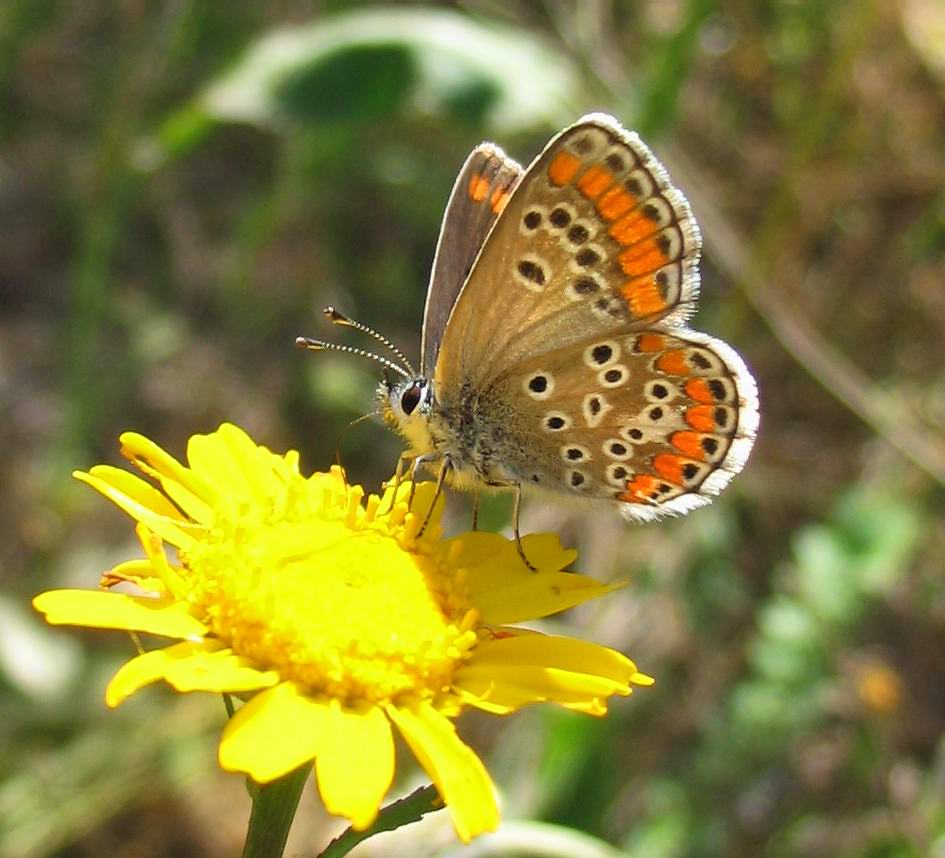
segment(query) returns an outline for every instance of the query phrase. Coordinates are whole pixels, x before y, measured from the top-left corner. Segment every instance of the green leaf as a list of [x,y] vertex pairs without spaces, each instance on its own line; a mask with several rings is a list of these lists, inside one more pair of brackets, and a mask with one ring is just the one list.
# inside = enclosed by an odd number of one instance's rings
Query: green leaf
[[572,114],[577,97],[577,74],[569,60],[527,31],[487,24],[448,10],[388,7],[353,11],[303,25],[281,29],[259,38],[236,66],[211,85],[198,100],[199,108],[214,119],[278,127],[283,123],[347,122],[369,119],[408,110],[483,123],[505,132],[558,123]]

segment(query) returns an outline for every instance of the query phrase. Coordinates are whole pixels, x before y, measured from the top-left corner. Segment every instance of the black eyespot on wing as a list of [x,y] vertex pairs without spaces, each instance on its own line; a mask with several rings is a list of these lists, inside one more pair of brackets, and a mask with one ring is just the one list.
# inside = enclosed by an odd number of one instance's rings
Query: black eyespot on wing
[[576,293],[584,295],[593,293],[599,290],[599,286],[597,282],[588,278],[583,278],[576,281],[574,285],[574,290]]
[[653,396],[659,399],[663,399],[667,397],[669,392],[665,386],[661,384],[654,384],[651,389],[651,392]]
[[568,225],[571,220],[571,216],[568,211],[560,207],[556,207],[550,212],[549,219],[554,226],[558,228],[562,228]]
[[607,382],[614,384],[621,380],[623,377],[623,372],[619,369],[610,369],[605,372],[605,378]]
[[692,463],[685,463],[681,469],[683,477],[687,481],[691,480],[698,474],[699,470],[698,466]]
[[605,163],[609,170],[615,173],[620,173],[625,169],[626,165],[624,159],[618,154],[614,152],[608,155],[605,160]]
[[585,481],[585,475],[578,471],[571,472],[570,482],[573,487],[578,487],[582,485]]
[[542,267],[531,260],[524,259],[519,261],[518,266],[518,270],[522,277],[539,285],[544,285],[546,278],[545,272]]
[[568,231],[567,236],[568,240],[573,244],[581,244],[587,241],[589,237],[589,232],[586,227],[580,224],[576,224]]
[[726,391],[724,383],[719,379],[710,379],[708,382],[708,389],[716,400],[724,400],[726,395]]
[[532,210],[526,213],[523,218],[523,222],[526,227],[531,230],[535,229],[540,225],[542,218],[540,211]]
[[575,258],[578,265],[585,267],[589,267],[598,263],[600,259],[599,254],[591,248],[585,248],[578,252]]
[[715,454],[718,450],[719,444],[716,438],[707,437],[702,439],[701,444],[704,451],[710,456]]
[[592,358],[597,365],[602,365],[608,362],[614,353],[612,347],[606,344],[601,344],[594,347],[591,352]]
[[528,385],[529,389],[536,393],[541,393],[547,390],[548,384],[547,377],[542,375],[536,375],[529,380]]

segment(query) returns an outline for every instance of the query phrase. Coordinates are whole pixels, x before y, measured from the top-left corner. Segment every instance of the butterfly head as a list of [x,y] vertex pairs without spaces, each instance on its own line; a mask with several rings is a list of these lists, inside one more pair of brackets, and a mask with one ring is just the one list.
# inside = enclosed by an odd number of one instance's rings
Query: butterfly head
[[432,384],[428,379],[419,377],[399,379],[393,382],[385,372],[385,377],[379,387],[377,393],[383,418],[389,425],[409,440],[415,448],[426,449],[430,446],[429,442],[428,425],[429,415],[434,401]]

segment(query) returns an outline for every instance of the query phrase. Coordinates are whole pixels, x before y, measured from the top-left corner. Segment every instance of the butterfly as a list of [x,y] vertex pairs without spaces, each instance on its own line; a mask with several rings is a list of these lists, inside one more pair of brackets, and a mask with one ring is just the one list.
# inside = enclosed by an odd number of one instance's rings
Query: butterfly
[[[742,359],[727,343],[686,327],[698,301],[701,236],[688,202],[646,145],[607,114],[589,114],[557,134],[525,170],[492,142],[476,146],[463,165],[449,198],[437,246],[424,312],[419,372],[395,349],[402,365],[380,359],[403,377],[382,383],[378,393],[384,419],[409,442],[401,464],[438,468],[440,481],[476,493],[489,488],[515,490],[515,533],[521,492],[532,490],[553,498],[579,498],[639,522],[688,512],[711,501],[745,465],[756,435],[759,417],[757,385]],[[386,339],[328,308],[331,320],[364,329],[392,348]],[[299,340],[310,348],[327,344]]]

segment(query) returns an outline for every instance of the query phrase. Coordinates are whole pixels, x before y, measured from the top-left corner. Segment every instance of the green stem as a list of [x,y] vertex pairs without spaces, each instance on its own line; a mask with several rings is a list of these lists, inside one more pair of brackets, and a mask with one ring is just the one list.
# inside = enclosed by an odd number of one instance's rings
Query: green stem
[[305,782],[312,771],[312,766],[309,762],[272,783],[250,790],[254,800],[246,839],[241,858],[281,858],[289,832]]
[[374,823],[367,830],[359,832],[349,828],[327,846],[318,858],[339,858],[346,855],[358,844],[369,837],[380,832],[389,831],[420,820],[425,814],[443,808],[443,803],[434,785],[428,785],[382,809]]

